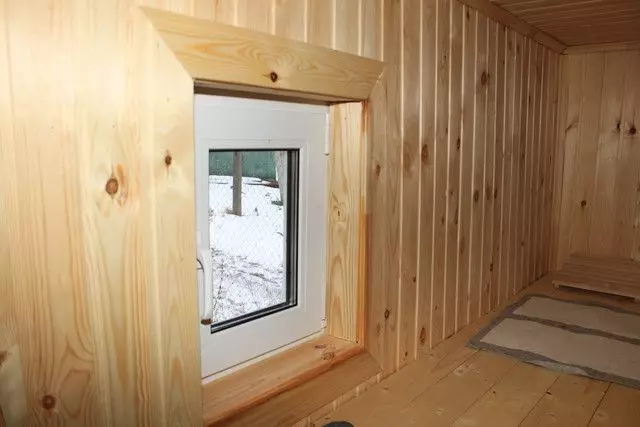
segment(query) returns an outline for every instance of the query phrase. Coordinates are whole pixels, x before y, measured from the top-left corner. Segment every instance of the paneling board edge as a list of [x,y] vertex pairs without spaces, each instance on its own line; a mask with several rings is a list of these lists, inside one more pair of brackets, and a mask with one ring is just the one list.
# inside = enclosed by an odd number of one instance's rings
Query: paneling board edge
[[608,52],[617,51],[640,50],[640,41],[636,42],[625,42],[613,43],[593,44],[587,45],[569,46],[564,50],[563,54],[580,54],[587,53]]
[[557,53],[562,53],[566,48],[565,44],[543,31],[523,21],[505,9],[487,0],[456,0],[461,3],[479,11],[496,21],[507,26],[517,32],[542,44]]

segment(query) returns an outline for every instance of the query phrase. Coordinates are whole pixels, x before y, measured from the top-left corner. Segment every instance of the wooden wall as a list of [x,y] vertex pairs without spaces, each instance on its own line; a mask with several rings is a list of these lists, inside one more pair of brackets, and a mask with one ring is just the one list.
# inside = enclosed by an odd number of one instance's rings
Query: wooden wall
[[555,216],[557,225],[555,263],[558,268],[572,253],[640,259],[640,157],[640,86],[640,50],[573,54],[562,57],[561,108],[559,122],[559,158],[563,158],[557,173],[557,182]]
[[[190,127],[176,126],[192,117],[189,79],[136,7],[141,4],[241,26],[384,60],[388,64],[384,82],[372,96],[367,160],[368,276],[366,345],[388,375],[547,272],[552,188],[553,143],[558,55],[452,0],[120,0],[66,0],[35,2],[0,0],[0,177],[0,350],[21,358],[27,424],[92,425],[195,425],[201,420],[199,367],[182,361],[197,359],[197,340],[193,259],[193,149],[182,142],[192,138]],[[178,327],[194,323],[193,330]]]
[[369,193],[369,347],[387,374],[407,364],[421,352],[428,350],[548,271],[556,102],[559,55],[455,1],[408,0],[383,4],[383,59],[389,64],[385,97],[387,110],[373,116],[375,132],[371,145]]

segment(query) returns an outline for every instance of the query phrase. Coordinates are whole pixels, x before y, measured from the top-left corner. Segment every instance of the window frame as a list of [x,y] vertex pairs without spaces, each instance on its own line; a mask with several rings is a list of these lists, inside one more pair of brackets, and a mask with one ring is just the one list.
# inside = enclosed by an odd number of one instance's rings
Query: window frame
[[[195,98],[195,145],[196,227],[202,245],[209,242],[208,227],[209,223],[208,212],[209,150],[298,150],[299,175],[298,180],[298,226],[297,305],[211,334],[211,325],[200,325],[202,376],[206,377],[219,375],[228,369],[318,333],[322,331],[325,314],[326,286],[327,208],[328,161],[323,149],[327,130],[328,110],[325,106],[197,94]],[[247,108],[256,110],[252,125],[248,130],[244,117]],[[323,131],[310,139],[309,130],[315,127]],[[298,120],[292,121],[291,114],[298,114]],[[269,129],[262,133],[257,129]],[[236,123],[234,117],[240,118]]]

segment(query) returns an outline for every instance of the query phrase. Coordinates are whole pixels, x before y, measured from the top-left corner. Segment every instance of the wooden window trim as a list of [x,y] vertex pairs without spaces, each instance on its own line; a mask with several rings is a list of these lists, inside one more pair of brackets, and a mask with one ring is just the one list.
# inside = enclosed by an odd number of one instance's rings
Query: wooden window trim
[[[203,386],[204,418],[207,425],[225,420],[252,417],[264,410],[282,414],[280,421],[295,417],[294,422],[341,394],[379,373],[379,365],[368,352],[364,338],[366,334],[366,219],[367,133],[367,104],[373,90],[383,82],[384,63],[374,60],[317,46],[146,7],[141,9],[161,40],[160,49],[169,49],[195,85],[216,92],[241,92],[251,97],[287,99],[312,103],[322,102],[330,105],[330,141],[328,222],[326,330],[324,335]],[[181,293],[181,304],[196,316],[197,308],[196,286]],[[179,355],[183,366],[200,366],[199,352],[182,350]],[[190,316],[182,316],[172,329],[187,331],[195,329]],[[180,128],[189,129],[193,124],[193,110],[180,114]],[[180,138],[184,153],[193,155],[193,133]],[[182,239],[192,239],[195,248],[195,234]],[[329,380],[336,382],[336,387],[326,385]],[[166,73],[174,79],[175,73]]]
[[[293,348],[203,385],[203,419],[206,426],[224,423],[236,418],[247,416],[247,411],[260,412],[267,410],[264,404],[274,397],[300,386],[330,371],[344,369],[343,362],[357,356],[363,358],[364,367],[352,374],[344,373],[350,376],[354,387],[380,372],[377,363],[366,362],[371,358],[362,347],[351,342],[325,334],[317,338],[305,342]],[[277,407],[281,417],[292,417],[297,420],[307,415],[304,411],[300,412],[296,405],[286,405],[286,407]],[[320,391],[313,388],[309,392],[314,394]]]

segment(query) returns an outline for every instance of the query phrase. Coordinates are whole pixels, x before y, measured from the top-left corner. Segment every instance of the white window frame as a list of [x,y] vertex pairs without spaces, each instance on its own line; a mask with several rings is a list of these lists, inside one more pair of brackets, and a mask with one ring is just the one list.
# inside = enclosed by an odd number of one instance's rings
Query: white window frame
[[[197,94],[195,98],[196,180],[196,221],[199,245],[198,251],[209,247],[209,150],[250,150],[259,149],[278,150],[299,149],[298,236],[297,305],[233,327],[212,333],[209,325],[200,325],[202,377],[208,377],[321,331],[325,310],[326,271],[327,159],[324,151],[328,128],[328,107],[272,101]],[[199,285],[200,303],[205,297]]]

